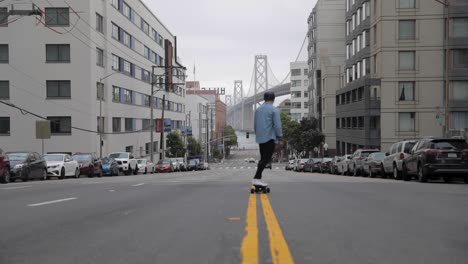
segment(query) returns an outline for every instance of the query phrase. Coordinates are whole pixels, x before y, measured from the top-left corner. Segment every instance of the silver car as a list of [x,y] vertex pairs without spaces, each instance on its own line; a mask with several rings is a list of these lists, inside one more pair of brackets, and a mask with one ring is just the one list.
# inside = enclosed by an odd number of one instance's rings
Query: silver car
[[385,175],[391,175],[391,177],[398,180],[402,180],[402,165],[403,161],[409,154],[411,150],[417,141],[413,140],[409,140],[405,141],[401,141],[393,144],[385,154],[385,158],[384,159],[383,164]]

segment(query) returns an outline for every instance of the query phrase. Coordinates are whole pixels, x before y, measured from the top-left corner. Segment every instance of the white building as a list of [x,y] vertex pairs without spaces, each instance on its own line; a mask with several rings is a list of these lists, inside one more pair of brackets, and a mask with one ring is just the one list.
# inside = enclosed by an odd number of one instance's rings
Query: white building
[[200,143],[205,146],[206,142],[207,128],[208,123],[207,114],[207,107],[208,99],[203,96],[195,94],[187,94],[187,101],[186,110],[190,115],[190,124],[188,124],[192,126],[192,136]]
[[[129,151],[138,156],[147,156],[150,151],[150,73],[152,65],[158,65],[154,73],[162,76],[165,67],[178,66],[176,38],[140,0],[73,0],[68,2],[71,6],[62,0],[36,0],[35,4],[45,13],[38,24],[39,16],[25,17],[0,29],[0,99],[51,120],[52,138],[45,140],[45,152],[99,152],[98,120],[100,115],[99,84],[102,77],[103,89],[102,113],[103,119],[103,156],[115,151]],[[40,119],[29,114],[23,115],[19,110],[2,104],[0,108],[0,146],[7,151],[18,150],[29,150],[41,152],[41,141],[35,138],[35,122]],[[181,127],[185,121],[185,94],[183,80],[173,77],[174,85],[168,85],[164,78],[157,79],[161,84],[156,85],[154,118],[161,118],[162,97],[165,93],[166,103],[165,118],[171,118],[175,128]],[[10,10],[13,3],[15,9],[31,9],[31,5],[19,4],[15,1],[8,0],[1,3]],[[154,137],[156,143],[155,150],[159,150],[160,134],[155,132]],[[174,75],[185,76],[181,68],[173,68]]]
[[308,74],[308,63],[304,61],[303,62],[299,61],[300,62],[291,62],[290,65],[291,75],[290,73],[291,91],[291,101],[290,99],[291,106],[290,113],[292,119],[299,122],[302,118],[306,117],[307,118],[309,114],[309,93],[308,89],[309,85]]

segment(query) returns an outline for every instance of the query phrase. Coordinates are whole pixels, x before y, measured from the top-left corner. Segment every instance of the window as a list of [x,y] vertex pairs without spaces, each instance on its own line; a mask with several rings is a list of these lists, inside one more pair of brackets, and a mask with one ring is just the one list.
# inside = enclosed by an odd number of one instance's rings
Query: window
[[373,129],[380,129],[380,116],[371,116],[370,119],[370,128]]
[[468,18],[454,18],[452,22],[452,29],[451,36],[454,37],[460,37],[467,38],[468,36]]
[[[451,100],[462,101],[466,102],[467,100],[468,102],[468,81],[455,81],[451,82]],[[0,86],[1,88],[1,83]],[[0,93],[1,94],[1,90]]]
[[300,87],[301,85],[301,80],[295,80],[291,81],[291,87]]
[[71,117],[48,117],[46,118],[50,121],[51,131],[52,134],[71,134]]
[[103,16],[99,15],[101,14],[96,13],[96,31],[101,32],[99,33],[104,33],[104,23]]
[[0,7],[0,27],[7,27],[8,25],[8,9],[5,7]]
[[468,68],[468,49],[456,49],[458,50],[453,50],[453,67],[456,68]]
[[399,7],[402,8],[415,8],[415,0],[398,0],[400,1],[399,3]]
[[152,128],[151,127],[150,119],[142,119],[142,130],[147,131],[148,131]]
[[368,35],[367,31],[363,31],[362,35],[361,44],[362,44],[361,48],[364,49],[367,45],[368,47]]
[[116,25],[112,23],[112,38],[117,39],[115,40],[119,40],[120,39],[119,32],[119,27]]
[[48,26],[69,26],[69,8],[45,8],[45,24]]
[[341,128],[345,128],[343,129],[347,128],[346,122],[346,118],[341,118]]
[[70,45],[68,44],[46,44],[46,62],[51,63],[55,63],[62,62],[60,63],[66,62],[70,62]]
[[358,127],[359,129],[363,129],[364,127],[364,117],[360,116],[362,117],[358,117]]
[[10,135],[10,117],[0,117],[0,135]]
[[[134,147],[132,146],[126,146],[125,148],[125,152],[132,153],[133,153]],[[132,155],[129,156],[132,157]]]
[[415,70],[415,51],[400,51],[399,54],[399,70]]
[[96,48],[96,64],[99,66],[104,67],[104,51],[102,49],[98,48]]
[[97,120],[97,131],[100,133],[105,133],[105,128],[104,130],[105,124],[105,117],[99,117],[98,115]]
[[362,75],[363,77],[367,75],[367,64],[366,60],[368,59],[363,59],[362,64]]
[[308,80],[304,80],[304,86],[307,87],[309,86],[309,81]]
[[141,20],[141,27],[142,31],[144,31],[148,36],[149,34],[149,24],[145,21],[142,19]]
[[376,74],[377,74],[377,55],[374,55],[373,58],[373,73]]
[[123,44],[128,47],[131,48],[131,42],[132,36],[126,32],[124,30],[123,35]]
[[363,99],[363,95],[364,89],[365,88],[361,87],[357,89],[358,93],[357,91],[358,95],[357,96],[358,101],[361,101]]
[[[145,144],[146,151],[146,155],[149,155],[150,154],[150,150],[151,142]],[[153,141],[153,152],[157,152],[158,150],[157,151],[158,146],[158,142],[157,141]]]
[[377,26],[374,26],[373,29],[373,43],[376,44],[377,42]]
[[291,93],[291,97],[294,98],[300,98],[301,96],[301,92],[299,91],[295,91]]
[[46,81],[47,93],[47,98],[53,98],[51,99],[58,98],[67,98],[67,99],[71,98],[71,81]]
[[347,127],[348,129],[352,128],[352,118],[350,117],[348,117],[346,118],[347,122],[346,120]]
[[399,23],[399,39],[402,40],[414,40],[415,38],[415,20],[400,20]]
[[338,118],[336,118],[336,127],[337,129],[340,128],[340,119]]
[[358,127],[357,117],[352,117],[352,128],[354,129]]
[[292,69],[291,72],[291,76],[300,76],[301,74],[301,69]]
[[[468,112],[453,112],[451,113],[452,121],[452,127],[455,129],[464,129],[468,128]],[[1,126],[0,124],[0,129],[1,131]],[[0,135],[2,132],[0,131]],[[1,121],[1,117],[0,119]]]
[[100,100],[105,100],[104,85],[103,83],[97,82],[97,99]]
[[356,21],[357,25],[360,25],[361,17],[361,8],[357,9],[357,17]]
[[8,44],[0,44],[0,63],[8,63],[9,61],[9,48]]
[[0,81],[0,100],[6,100],[10,99],[9,86],[9,81]]
[[115,117],[113,118],[112,119],[113,132],[121,132],[121,118]]
[[350,33],[350,20],[347,20],[346,23],[346,34],[349,35]]
[[134,131],[134,119],[132,118],[125,118],[125,130],[126,132],[130,132]]
[[115,87],[114,85],[113,90],[113,101],[115,102],[119,102],[120,100],[120,89],[119,87]]
[[124,89],[124,101],[125,103],[132,104],[133,102],[133,92],[129,90]]
[[123,61],[123,72],[130,75],[131,73],[131,64],[127,61]]
[[308,102],[304,102],[304,108],[307,109],[309,108],[309,103]]
[[414,82],[400,82],[399,85],[399,101],[414,101]]
[[352,19],[352,23],[351,21],[352,27],[352,31],[356,30],[355,29],[356,23],[356,14],[353,14]]
[[132,12],[131,13],[131,8],[125,3],[123,3],[123,12],[124,16],[125,16],[130,20],[132,20],[131,14]]
[[399,131],[415,131],[415,113],[413,112],[403,112],[399,113]]
[[308,69],[306,69],[308,68],[304,69],[304,75],[307,76],[308,74]]

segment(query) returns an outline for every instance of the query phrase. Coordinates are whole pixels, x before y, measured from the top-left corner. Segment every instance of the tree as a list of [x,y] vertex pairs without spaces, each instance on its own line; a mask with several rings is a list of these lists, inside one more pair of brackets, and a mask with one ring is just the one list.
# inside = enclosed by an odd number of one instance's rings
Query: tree
[[201,144],[193,137],[189,137],[188,140],[188,144],[187,149],[188,147],[189,156],[195,156],[200,155],[202,151],[201,150]]
[[238,142],[238,139],[234,129],[232,126],[229,125],[224,128],[224,136],[225,138],[226,136],[224,149],[226,154],[226,157],[230,155],[230,146],[237,146]]
[[166,145],[167,147],[166,152],[166,156],[170,158],[179,157],[181,157],[185,155],[186,150],[184,146],[184,143],[180,135],[177,131],[170,132],[172,133],[167,134],[166,141]]

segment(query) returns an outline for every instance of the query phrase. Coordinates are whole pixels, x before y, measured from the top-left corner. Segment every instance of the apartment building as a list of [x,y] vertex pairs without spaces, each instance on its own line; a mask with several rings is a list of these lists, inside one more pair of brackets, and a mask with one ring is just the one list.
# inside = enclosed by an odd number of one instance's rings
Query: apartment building
[[201,95],[187,93],[187,106],[186,110],[190,116],[189,119],[190,120],[189,125],[192,126],[192,136],[205,147],[206,144],[208,129],[208,107],[207,105],[209,101],[208,99]]
[[[26,16],[15,22],[0,27],[0,99],[8,102],[47,119],[51,122],[52,137],[45,140],[45,152],[100,152],[100,133],[102,133],[102,155],[117,151],[133,152],[137,156],[148,156],[151,148],[150,139],[150,102],[152,97],[155,119],[161,117],[163,105],[162,98],[165,94],[165,118],[171,120],[173,129],[181,128],[186,120],[184,77],[184,70],[177,56],[177,39],[141,0],[71,1],[67,2],[55,0],[38,0],[34,3],[43,12],[43,16]],[[39,118],[2,104],[0,108],[0,145],[7,150],[29,150],[41,152],[41,141],[35,136],[35,123]],[[31,4],[23,4],[11,0],[2,2],[3,12],[11,10],[31,9]],[[160,133],[155,133],[155,143],[153,147],[157,154],[160,149],[159,144]],[[151,94],[151,79],[155,82],[155,93]],[[152,66],[156,66],[155,79],[151,77]],[[155,154],[156,161],[159,155]]]
[[[335,152],[336,146],[336,107],[335,98],[336,92],[340,87],[339,83],[340,67],[335,67],[342,65],[345,59],[345,52],[343,47],[345,42],[345,19],[343,15],[345,11],[345,2],[341,0],[318,0],[308,19],[308,37],[309,41],[308,48],[309,60],[308,58],[309,70],[309,116],[317,118],[321,129],[325,136],[329,149],[328,153],[332,156]],[[332,72],[325,72],[328,70]]]
[[290,62],[290,81],[291,85],[290,114],[292,119],[298,122],[303,118],[307,118],[309,114],[308,103],[309,105],[309,93],[308,89],[309,85],[308,72],[308,62]]

